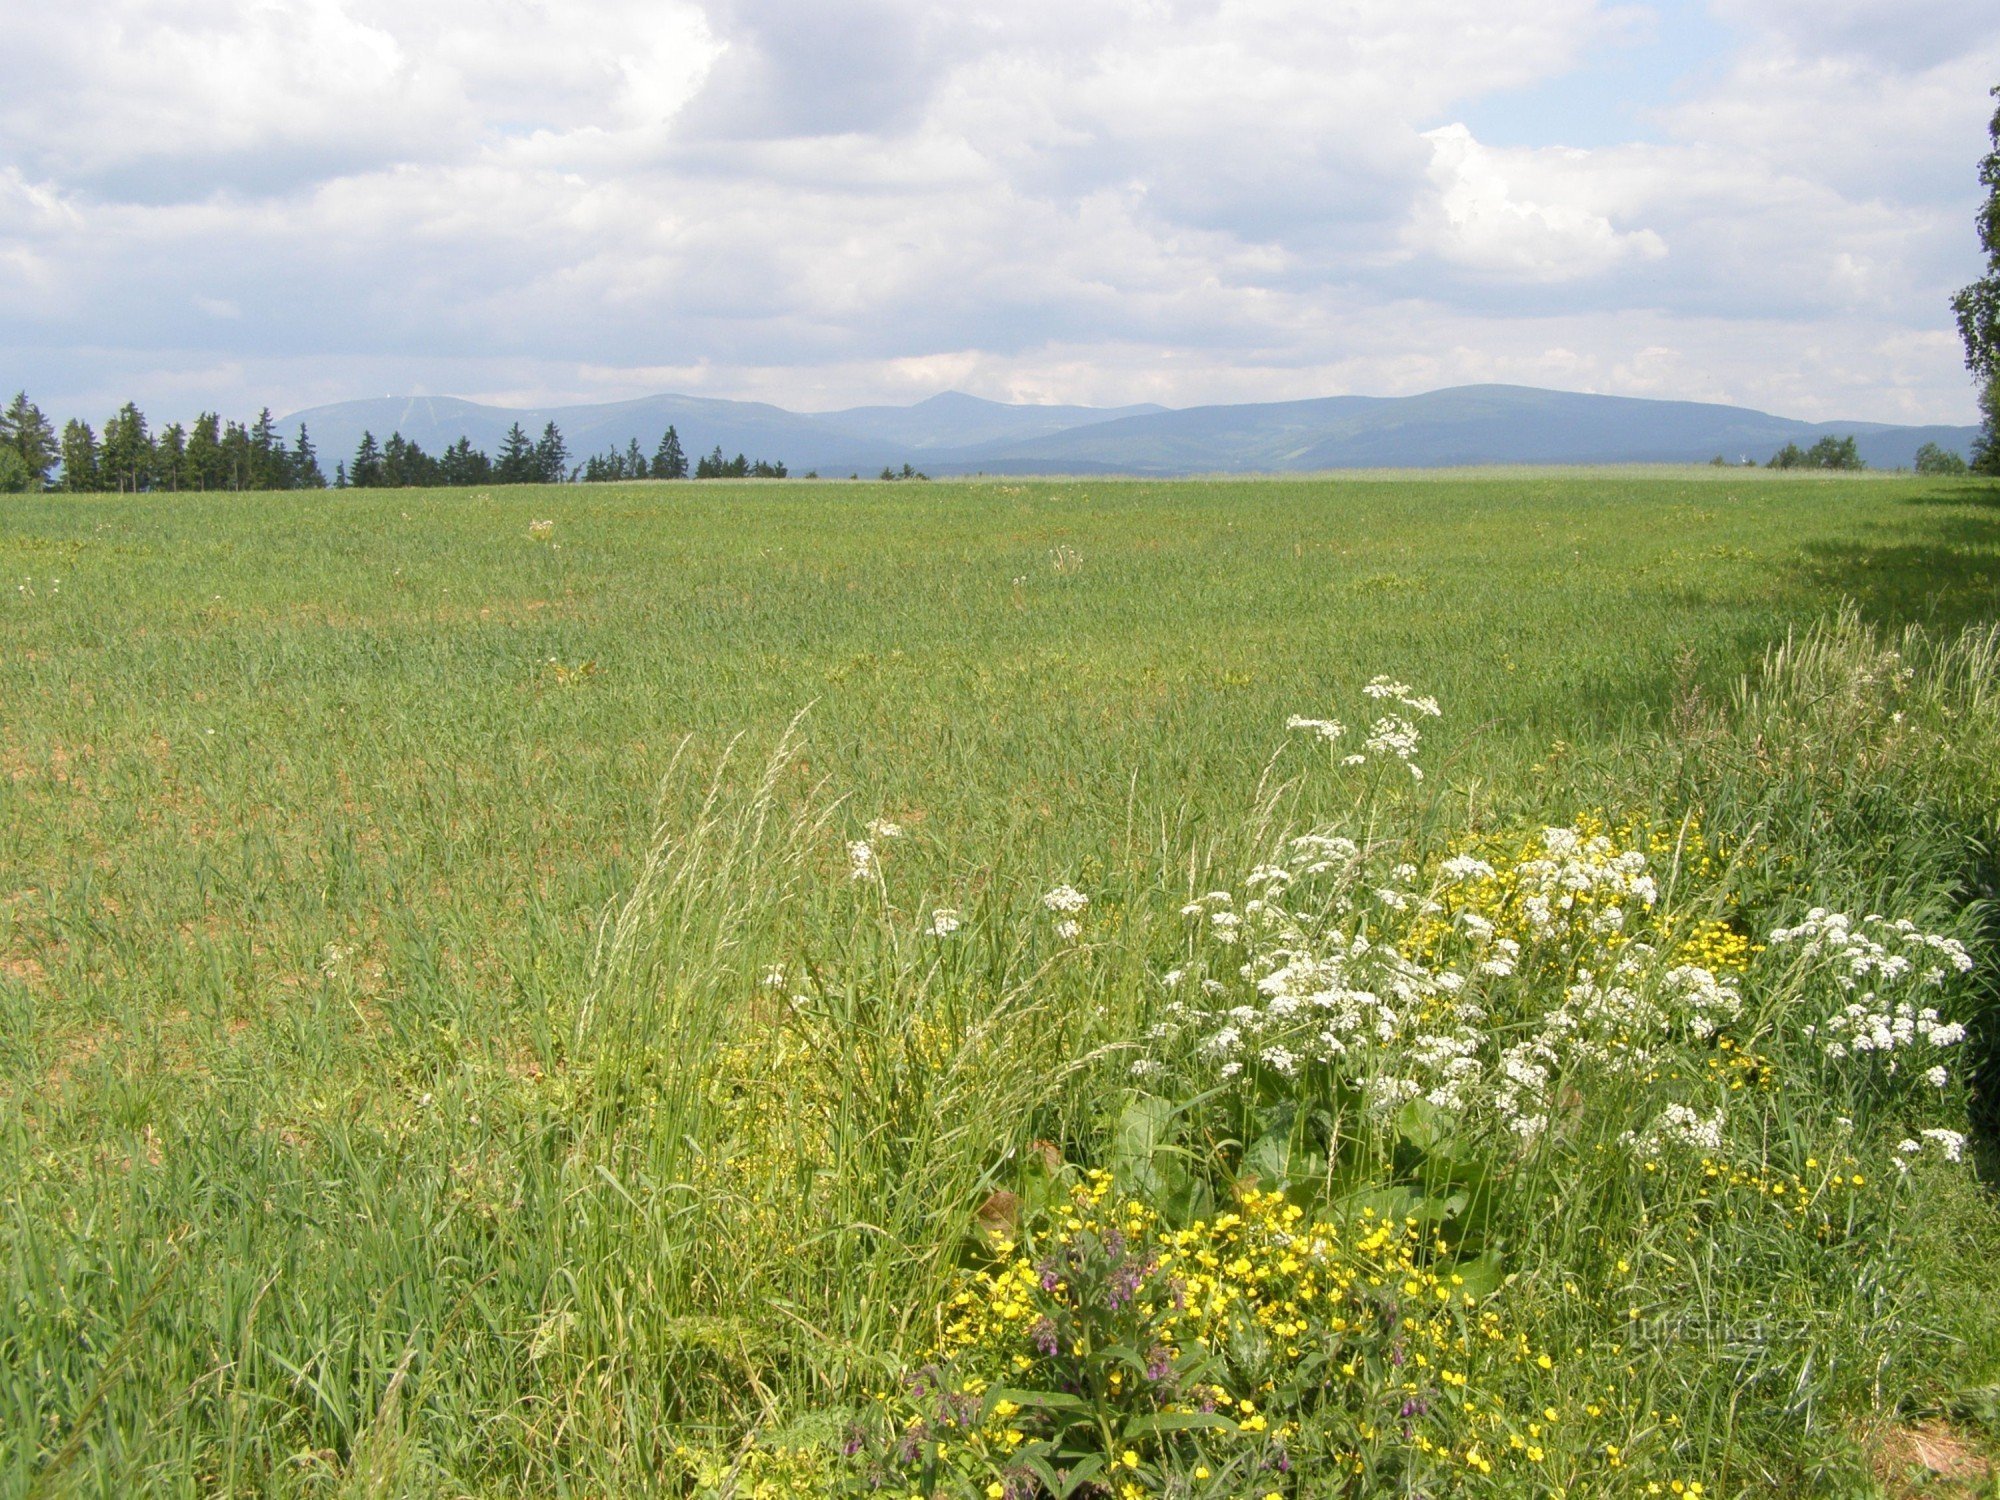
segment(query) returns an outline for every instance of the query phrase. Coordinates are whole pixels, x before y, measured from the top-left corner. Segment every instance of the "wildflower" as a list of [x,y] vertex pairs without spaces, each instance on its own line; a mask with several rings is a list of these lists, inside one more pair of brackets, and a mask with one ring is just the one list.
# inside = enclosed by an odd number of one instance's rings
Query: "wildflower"
[[1946,1160],[1952,1162],[1960,1162],[1966,1137],[1961,1133],[1945,1128],[1928,1128],[1919,1132],[1923,1137],[1939,1146]]
[[850,864],[850,878],[854,880],[865,880],[876,874],[878,867],[873,847],[866,840],[855,840],[848,843],[847,848]]
[[1083,911],[1090,903],[1087,896],[1068,884],[1062,884],[1043,894],[1042,903],[1051,912],[1062,914],[1072,914]]
[[1311,718],[1294,714],[1287,721],[1287,728],[1294,731],[1305,730],[1330,743],[1338,740],[1345,732],[1345,726],[1336,720]]
[[959,912],[952,908],[938,908],[933,911],[930,923],[926,929],[927,935],[940,939],[948,937],[960,929],[962,924]]

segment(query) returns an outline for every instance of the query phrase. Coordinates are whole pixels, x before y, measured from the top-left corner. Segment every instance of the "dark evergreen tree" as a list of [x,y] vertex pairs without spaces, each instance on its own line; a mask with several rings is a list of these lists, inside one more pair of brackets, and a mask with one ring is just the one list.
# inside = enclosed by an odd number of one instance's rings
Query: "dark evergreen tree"
[[440,482],[449,485],[467,486],[491,482],[494,477],[493,464],[484,452],[473,448],[468,438],[462,436],[457,442],[447,448],[439,459]]
[[227,482],[221,444],[221,419],[216,412],[204,412],[199,415],[190,430],[187,445],[185,483],[188,488],[207,490],[221,488]]
[[319,465],[315,448],[310,439],[306,425],[302,423],[292,452],[290,482],[291,488],[321,490],[326,489],[326,479]]
[[659,479],[679,480],[688,478],[688,462],[680,439],[674,426],[670,425],[663,436],[651,463],[651,477]]
[[494,466],[493,479],[502,484],[534,483],[540,475],[534,445],[517,422],[511,426],[504,440]]
[[695,479],[712,479],[724,477],[727,469],[727,462],[724,458],[719,444],[707,455],[698,460],[694,475]]
[[154,488],[177,491],[184,487],[187,469],[187,438],[183,426],[177,422],[169,425],[158,434],[155,443],[155,467]]
[[643,479],[648,477],[648,466],[647,461],[635,437],[629,440],[624,457],[624,473],[622,477],[633,479]]
[[381,448],[370,431],[365,430],[347,472],[349,485],[356,488],[372,488],[381,486],[383,468]]
[[345,460],[338,460],[334,485],[335,490],[344,490],[350,487],[348,477]]
[[44,487],[60,455],[60,444],[54,427],[38,407],[28,401],[24,391],[19,393],[0,416],[0,441],[14,448],[21,458],[28,476],[30,489],[38,490]]
[[107,423],[100,445],[100,476],[104,487],[123,493],[138,493],[150,486],[153,464],[153,444],[145,418],[134,403],[128,402]]
[[562,483],[568,476],[569,468],[566,445],[555,422],[549,421],[534,449],[536,476],[540,482],[550,484]]
[[223,474],[223,484],[230,489],[240,491],[250,488],[253,484],[254,466],[249,430],[241,424],[232,420],[225,422],[220,445],[220,457]]
[[267,406],[262,409],[257,420],[249,429],[250,465],[247,487],[258,490],[277,490],[290,488],[291,457],[282,438],[277,431],[272,414]]
[[60,488],[69,492],[92,492],[102,488],[99,467],[99,449],[95,434],[87,423],[73,419],[65,424],[60,445],[60,455],[62,470]]

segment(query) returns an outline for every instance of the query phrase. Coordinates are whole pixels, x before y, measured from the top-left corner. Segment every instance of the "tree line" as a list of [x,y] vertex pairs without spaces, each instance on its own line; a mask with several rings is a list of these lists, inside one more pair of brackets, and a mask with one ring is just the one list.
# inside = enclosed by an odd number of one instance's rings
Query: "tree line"
[[787,478],[784,462],[725,456],[719,445],[691,466],[676,427],[669,425],[649,459],[636,440],[574,466],[557,423],[547,423],[539,439],[531,439],[518,422],[512,426],[492,456],[462,437],[434,456],[396,431],[383,442],[365,430],[353,456],[339,460],[329,481],[304,423],[288,442],[267,407],[248,425],[206,411],[190,424],[173,423],[155,432],[136,405],[128,402],[97,431],[84,421],[71,420],[59,431],[23,391],[0,414],[0,492],[40,491],[129,493],[191,490],[305,490],[598,482],[640,479]]
[[127,402],[96,433],[87,422],[72,419],[58,432],[45,414],[21,392],[0,414],[0,491],[137,492],[154,490],[267,489],[323,489],[327,482],[304,424],[292,443],[279,433],[268,407],[248,425],[206,411],[186,426],[177,422],[155,432],[135,404]]

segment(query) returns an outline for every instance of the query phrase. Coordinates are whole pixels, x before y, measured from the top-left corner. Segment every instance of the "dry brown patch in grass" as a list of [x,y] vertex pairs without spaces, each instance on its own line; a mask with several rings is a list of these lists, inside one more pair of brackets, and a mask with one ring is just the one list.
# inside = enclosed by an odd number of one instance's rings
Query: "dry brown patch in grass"
[[1989,1493],[1987,1486],[1995,1472],[1993,1461],[1968,1437],[1938,1418],[1912,1423],[1888,1423],[1874,1429],[1864,1440],[1871,1472],[1886,1494],[1896,1500],[1917,1496],[1973,1497]]
[[30,987],[37,986],[46,979],[46,973],[40,962],[31,955],[11,953],[0,953],[0,978],[5,978]]

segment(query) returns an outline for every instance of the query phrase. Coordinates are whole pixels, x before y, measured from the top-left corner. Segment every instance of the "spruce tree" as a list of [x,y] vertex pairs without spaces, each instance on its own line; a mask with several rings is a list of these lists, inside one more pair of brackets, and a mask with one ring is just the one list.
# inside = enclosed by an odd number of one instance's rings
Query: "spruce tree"
[[652,461],[651,470],[652,477],[659,479],[679,480],[688,478],[688,462],[676,430],[671,424],[663,436]]
[[218,413],[204,412],[199,415],[189,431],[186,464],[188,487],[205,490],[222,488],[226,480],[220,440],[221,422]]
[[220,457],[224,484],[230,489],[239,491],[249,488],[253,481],[252,451],[249,432],[243,425],[232,420],[225,423],[220,446]]
[[54,427],[40,409],[28,400],[23,391],[16,396],[0,417],[0,439],[12,446],[22,459],[28,474],[31,489],[39,490],[46,485],[49,475],[60,455],[60,446]]
[[100,444],[100,474],[105,487],[124,493],[137,493],[150,486],[153,448],[146,420],[134,403],[126,402],[107,423]]
[[636,479],[648,478],[648,468],[647,461],[635,437],[629,440],[624,457],[625,477]]
[[257,490],[272,490],[284,488],[290,459],[277,432],[272,414],[266,406],[249,430],[250,468],[247,486]]
[[328,484],[317,460],[316,451],[310,439],[306,425],[302,422],[292,454],[290,479],[292,488],[323,490]]
[[62,473],[60,488],[69,492],[91,492],[101,489],[97,438],[87,423],[73,419],[65,424],[60,446]]
[[154,488],[177,491],[184,486],[187,466],[186,455],[187,439],[183,426],[176,421],[161,431],[156,438]]
[[382,450],[370,431],[365,430],[348,471],[348,485],[357,488],[379,487],[383,482],[383,467]]
[[543,434],[534,449],[536,476],[542,483],[551,484],[562,483],[568,476],[568,463],[566,446],[555,421],[546,424]]
[[494,469],[493,477],[496,482],[504,484],[533,483],[538,475],[534,446],[518,422],[512,425],[503,441]]

